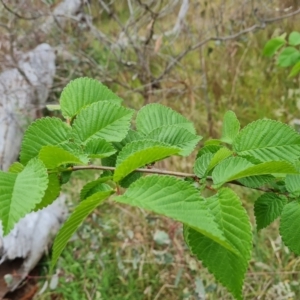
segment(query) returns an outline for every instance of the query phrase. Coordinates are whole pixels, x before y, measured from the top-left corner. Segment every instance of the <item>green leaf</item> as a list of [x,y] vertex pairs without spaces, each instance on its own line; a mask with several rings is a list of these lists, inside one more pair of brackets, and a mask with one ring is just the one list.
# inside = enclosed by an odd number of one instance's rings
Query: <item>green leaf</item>
[[57,173],[52,173],[48,175],[48,186],[45,192],[45,194],[41,201],[36,205],[34,210],[37,211],[37,210],[42,209],[53,203],[54,200],[56,200],[60,193],[61,188],[59,180],[58,175]]
[[112,190],[110,185],[109,185],[105,183],[101,183],[103,184],[99,184],[90,189],[87,193],[84,200],[89,197],[96,193],[101,192],[110,191]]
[[290,78],[295,76],[299,74],[300,72],[300,61],[296,63],[293,67],[291,71],[292,72],[290,72],[288,77]]
[[289,249],[295,253],[295,254],[300,255],[300,228],[299,224],[300,216],[300,202],[299,200],[297,201],[293,201],[284,206],[281,216],[280,231],[281,236],[284,243]]
[[[289,193],[290,193],[295,196],[300,196],[300,174],[295,174],[297,175],[287,175],[285,178],[285,186]],[[295,166],[299,173],[300,171],[300,162],[298,161],[295,163],[294,164]]]
[[262,186],[271,181],[275,179],[275,177],[271,175],[259,175],[257,176],[245,177],[237,180],[240,182],[240,183],[247,187],[253,188],[257,188]]
[[211,153],[206,153],[197,158],[197,159],[194,166],[194,172],[198,178],[202,178],[206,176],[208,172],[208,167],[214,155]]
[[119,151],[127,144],[134,141],[140,140],[145,138],[142,134],[138,132],[131,129],[130,128],[125,138],[120,142],[114,142],[113,144],[115,148]]
[[64,88],[60,98],[60,104],[63,116],[66,118],[72,118],[79,113],[80,110],[93,103],[100,101],[107,100],[113,103],[117,104],[121,103],[122,99],[120,98],[105,86],[96,80],[85,77],[79,78],[72,81]]
[[40,160],[35,159],[30,161],[20,173],[6,173],[0,170],[0,218],[2,222],[4,234],[7,235],[17,222],[34,208],[36,204],[42,200],[48,185],[48,176],[46,168]]
[[101,158],[108,157],[116,153],[117,151],[112,145],[104,140],[104,139],[99,138],[97,139],[93,139],[87,142],[86,146],[85,147],[85,153],[87,153],[90,158]]
[[71,171],[63,171],[62,173],[61,171],[60,178],[60,183],[63,184],[67,184],[65,183],[69,182],[70,179],[73,172]]
[[83,164],[88,164],[89,162],[88,154],[84,153],[83,148],[82,146],[70,141],[67,141],[56,146],[72,154],[80,160]]
[[296,196],[300,196],[300,175],[287,175],[285,179],[285,185],[288,192]]
[[125,177],[119,182],[119,185],[124,188],[128,188],[131,184],[143,176],[143,173],[139,172],[133,172],[129,174]]
[[156,213],[161,214],[183,223],[193,228],[204,235],[232,251],[235,251],[228,244],[225,239],[209,209],[207,208],[206,204],[199,194],[199,192],[194,186],[187,182],[170,176],[164,176],[152,175],[150,176],[142,177],[131,185],[124,194],[115,198],[116,201],[152,211]]
[[300,45],[300,33],[295,31],[293,31],[289,36],[288,41],[291,46],[296,46]]
[[222,142],[222,140],[218,139],[210,139],[204,142],[204,146],[215,145],[220,145]]
[[280,54],[278,57],[277,64],[282,67],[289,67],[293,65],[299,61],[300,59],[300,53],[296,48],[292,47],[286,47]]
[[215,186],[217,187],[227,182],[246,177],[260,175],[270,174],[274,173],[278,174],[297,173],[297,172],[293,165],[285,161],[271,161],[258,164],[254,165],[250,162],[244,158],[240,157],[229,157],[216,166],[212,174],[213,181]]
[[58,233],[55,239],[53,247],[51,266],[51,270],[55,265],[58,258],[62,252],[66,245],[69,240],[87,216],[98,206],[104,202],[113,192],[111,191],[106,191],[100,192],[94,194],[80,203],[64,224]]
[[259,120],[251,123],[241,130],[239,134],[234,141],[233,146],[234,150],[240,155],[243,156],[250,155],[261,161],[283,160],[287,160],[292,162],[300,156],[300,135],[288,125],[272,120]]
[[132,172],[136,169],[146,165],[165,158],[172,155],[179,153],[181,149],[176,147],[171,146],[164,143],[153,140],[143,140],[139,141],[132,142],[126,145],[119,154],[117,158],[116,167],[114,174],[114,181],[119,181]]
[[19,173],[24,169],[24,165],[22,165],[22,164],[18,162],[14,162],[9,168],[8,172],[13,173]]
[[221,146],[217,145],[208,145],[203,147],[198,151],[197,158],[198,158],[207,153],[213,153],[213,154],[217,152],[218,150],[222,148]]
[[227,241],[236,249],[237,253],[228,250],[219,244],[203,235],[203,234],[189,227],[184,228],[185,239],[192,253],[197,256],[214,276],[219,281],[233,294],[236,299],[243,299],[242,294],[242,288],[245,275],[251,255],[252,241],[251,227],[248,216],[245,210],[242,206],[241,201],[233,191],[227,188],[223,188],[214,196],[208,199],[207,203],[213,214]]
[[227,148],[223,147],[224,148],[220,148],[216,153],[215,152],[208,166],[208,171],[212,170],[215,166],[225,159],[233,154],[234,153]]
[[221,140],[226,143],[231,144],[233,143],[233,141],[238,134],[240,129],[240,124],[234,112],[232,111],[227,111],[224,117],[222,132],[222,136]]
[[26,131],[23,140],[21,148],[20,159],[21,163],[25,165],[29,160],[37,156],[43,146],[52,145],[57,145],[61,143],[66,142],[70,135],[71,129],[68,125],[57,118],[51,118],[48,117],[39,119],[30,125]]
[[285,43],[285,39],[281,37],[275,37],[277,38],[270,39],[266,44],[264,47],[263,51],[263,55],[268,57],[272,57],[278,49],[280,49]]
[[230,178],[235,178],[235,175],[253,166],[253,164],[247,160],[243,158],[239,157],[229,157],[223,161],[218,165],[217,165],[212,174],[212,178],[215,185],[220,185],[233,179]]
[[[112,180],[112,176],[104,176],[106,177],[97,178],[99,179],[90,182],[85,185],[84,186],[81,191],[80,194],[80,199],[81,201],[87,198],[93,194],[95,190],[100,189],[96,192],[101,191],[107,191],[107,187],[103,186],[103,183],[108,182],[106,181]],[[107,184],[106,186],[108,186]],[[110,189],[111,191],[111,188]]]
[[97,138],[102,138],[109,142],[120,141],[126,136],[129,129],[130,123],[133,113],[133,111],[131,110],[106,101],[103,101],[94,103],[87,107],[81,110],[74,122],[73,127],[73,136],[75,140],[85,145],[89,140]]
[[155,129],[148,134],[147,135],[147,139],[151,139],[155,140],[174,146],[178,147],[182,149],[179,153],[179,155],[186,156],[190,155],[202,137],[197,135],[193,134],[186,129],[178,126],[177,125],[173,126],[162,126]]
[[277,180],[273,180],[269,182],[268,186],[276,192],[278,192],[282,194],[288,194],[288,192],[286,188],[285,183],[281,178],[281,180],[275,179]]
[[274,193],[266,193],[262,195],[256,200],[256,201],[254,205],[254,210],[256,221],[257,226],[257,230],[260,230],[266,227],[270,224],[277,218],[280,216],[284,206],[287,202],[287,198],[283,196],[278,195]]
[[45,165],[48,169],[54,169],[62,165],[69,164],[83,164],[83,162],[77,157],[73,154],[57,146],[46,146],[41,149],[41,150],[39,154],[39,158]]
[[161,105],[162,104],[152,103],[154,104],[149,104],[145,106],[138,112],[136,120],[136,126],[138,131],[146,135],[147,135],[154,130],[162,126],[171,125],[176,125],[186,129],[193,134],[197,133],[196,132],[193,124],[183,116],[177,112],[168,107]]

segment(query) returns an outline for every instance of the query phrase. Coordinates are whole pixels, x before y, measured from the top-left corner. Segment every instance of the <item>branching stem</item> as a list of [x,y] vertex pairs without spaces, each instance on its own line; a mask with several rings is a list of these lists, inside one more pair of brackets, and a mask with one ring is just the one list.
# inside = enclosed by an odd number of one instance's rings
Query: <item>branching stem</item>
[[[178,172],[166,170],[156,169],[139,168],[134,171],[138,172],[152,174],[167,175],[186,178],[192,178],[198,181],[198,180],[202,178],[198,178],[196,174],[192,173]],[[70,171],[89,170],[106,170],[113,171],[117,168],[113,167],[96,165],[88,165],[86,166],[74,166],[70,167],[65,170],[61,170],[64,171]],[[282,193],[280,193],[274,189],[258,187],[259,188],[249,187],[247,188],[249,188],[265,192],[273,192],[281,194]],[[237,181],[238,180],[234,180],[229,182],[228,183],[241,186],[243,187],[248,187]],[[212,177],[208,176],[206,179],[210,181],[212,181]]]

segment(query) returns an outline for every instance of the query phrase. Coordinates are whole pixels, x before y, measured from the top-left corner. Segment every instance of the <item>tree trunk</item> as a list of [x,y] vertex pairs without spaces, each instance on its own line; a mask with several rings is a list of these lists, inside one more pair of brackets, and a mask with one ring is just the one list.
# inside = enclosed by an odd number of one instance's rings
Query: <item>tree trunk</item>
[[[8,58],[9,65],[13,65],[13,69],[6,69],[0,75],[0,169],[7,170],[12,163],[17,160],[24,132],[29,124],[36,119],[41,108],[45,106],[55,73],[55,54],[53,48],[44,42],[28,53],[16,52]],[[3,237],[2,227],[0,221],[0,300],[4,297],[7,292],[15,290],[29,273],[36,265],[49,246],[65,218],[67,213],[64,194],[51,205],[42,210],[30,213],[21,220],[7,236]],[[65,0],[56,7],[51,15],[38,30],[49,33],[54,25],[64,26],[65,21],[72,15],[76,14],[82,6],[82,0]]]

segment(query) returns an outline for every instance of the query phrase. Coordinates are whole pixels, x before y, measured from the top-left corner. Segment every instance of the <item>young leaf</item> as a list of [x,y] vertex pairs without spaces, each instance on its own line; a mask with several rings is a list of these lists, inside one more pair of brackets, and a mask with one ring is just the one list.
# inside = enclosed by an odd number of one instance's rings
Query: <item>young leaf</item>
[[125,146],[119,154],[117,158],[116,167],[114,174],[114,181],[119,181],[125,177],[130,173],[136,169],[156,161],[158,161],[172,155],[180,153],[181,148],[171,146],[164,143],[153,140],[142,140],[130,143]]
[[204,142],[204,146],[215,145],[220,145],[222,142],[222,140],[218,139],[210,139]]
[[20,173],[7,173],[0,171],[0,218],[2,221],[4,235],[7,235],[17,222],[34,208],[36,204],[42,200],[48,185],[48,177],[47,170],[41,161],[33,158]]
[[194,171],[197,176],[197,177],[201,178],[206,176],[215,166],[223,160],[232,155],[232,151],[231,151],[227,148],[224,147],[212,148],[212,152],[209,152],[210,150],[211,147],[207,146],[201,149],[202,150],[209,150],[209,151],[203,151],[204,154],[201,154],[199,150],[200,155],[197,159],[194,166]]
[[212,170],[215,166],[225,159],[233,154],[228,148],[222,147],[224,148],[220,148],[213,156],[208,166],[208,171]]
[[54,200],[56,200],[60,193],[61,187],[57,173],[52,173],[48,175],[48,186],[45,192],[45,194],[41,201],[35,206],[34,211],[36,211],[40,209],[42,209],[53,203]]
[[212,174],[213,181],[215,186],[219,186],[227,182],[246,177],[260,175],[270,174],[274,173],[278,174],[297,173],[297,172],[293,165],[285,161],[273,161],[265,162],[260,164],[254,165],[250,162],[244,158],[240,157],[229,157],[216,166]]
[[108,157],[116,153],[117,151],[112,145],[104,140],[104,139],[99,138],[97,139],[92,139],[89,141],[87,143],[85,147],[85,153],[87,153],[90,158],[101,158]]
[[130,123],[133,113],[133,111],[131,110],[106,101],[101,101],[92,104],[89,106],[81,110],[74,122],[73,127],[73,136],[75,140],[85,145],[89,140],[97,138],[102,138],[109,142],[120,141],[126,136],[129,129]]
[[21,163],[25,165],[29,160],[37,156],[43,146],[52,145],[57,145],[62,143],[66,141],[69,137],[71,129],[68,125],[57,118],[51,118],[48,117],[39,119],[30,125],[26,131],[23,140],[21,148],[20,159]]
[[300,61],[295,64],[290,72],[288,77],[290,78],[295,76],[299,74],[300,72]]
[[283,241],[286,246],[297,255],[300,255],[300,228],[299,224],[300,216],[300,202],[299,200],[297,201],[293,201],[285,205],[282,212],[281,217],[280,228],[280,232]]
[[200,178],[205,177],[206,174],[207,176],[208,171],[208,167],[214,155],[215,154],[210,153],[206,153],[197,158],[197,159],[194,166],[194,171],[197,177]]
[[202,137],[197,135],[193,134],[186,129],[175,125],[171,126],[162,126],[153,130],[147,135],[147,139],[151,139],[155,140],[174,146],[178,147],[182,149],[178,154],[183,156],[187,156],[191,154],[195,147]]
[[196,132],[193,124],[189,121],[183,116],[177,112],[168,107],[164,106],[160,104],[155,103],[153,104],[149,104],[145,106],[138,112],[136,120],[136,126],[138,131],[146,135],[147,135],[154,130],[162,126],[169,125],[176,125],[186,129],[193,134],[197,133]]
[[106,177],[97,178],[99,179],[90,182],[85,185],[84,186],[81,191],[80,194],[80,199],[81,201],[87,198],[93,194],[93,191],[97,190],[99,188],[98,192],[99,191],[107,191],[106,187],[102,184],[112,179],[112,176],[104,176]]
[[265,193],[257,199],[254,205],[254,210],[256,221],[257,226],[257,230],[260,230],[266,227],[274,221],[274,220],[280,216],[284,206],[287,202],[287,198],[273,193]]
[[272,57],[278,49],[280,49],[285,43],[285,39],[281,37],[277,37],[268,41],[264,47],[263,51],[263,55],[268,57]]
[[282,67],[289,67],[293,65],[299,61],[300,59],[300,51],[293,47],[286,47],[280,54],[278,57],[277,64]]
[[217,152],[218,150],[222,148],[222,146],[216,145],[208,145],[203,147],[198,151],[197,158],[198,158],[207,153],[211,153],[213,154]]
[[79,78],[72,81],[64,88],[61,94],[60,100],[60,104],[63,116],[70,119],[77,115],[81,109],[95,102],[106,100],[117,104],[121,103],[122,99],[120,98],[105,86],[96,80],[84,77],[85,78]]
[[134,206],[140,207],[171,218],[181,222],[193,228],[215,242],[223,246],[231,251],[235,251],[227,242],[224,236],[211,213],[206,204],[199,194],[199,191],[188,182],[169,176],[164,176],[152,175],[150,176],[142,177],[131,185],[124,194],[115,198],[116,201]]
[[242,294],[242,288],[245,274],[247,270],[248,264],[251,257],[252,241],[251,227],[248,216],[245,210],[242,206],[241,201],[233,191],[227,188],[223,188],[214,196],[208,199],[207,204],[224,234],[227,241],[236,249],[237,253],[233,253],[214,241],[208,238],[201,233],[190,227],[185,227],[184,230],[185,239],[192,253],[197,256],[214,276],[219,281],[233,294],[236,299],[243,299]]
[[234,112],[232,111],[227,111],[224,117],[222,132],[222,136],[221,140],[226,143],[231,144],[233,143],[233,141],[238,134],[238,133],[240,129],[240,124]]
[[290,33],[288,40],[289,44],[292,46],[296,46],[300,45],[300,33],[295,31],[291,32],[293,33]]
[[85,164],[78,157],[71,153],[57,146],[46,146],[41,149],[41,150],[39,154],[39,158],[45,165],[48,169],[54,169],[62,165],[67,164]]
[[233,146],[234,149],[239,155],[244,156],[249,155],[261,161],[283,160],[287,160],[292,162],[300,156],[300,135],[288,125],[272,120],[258,120],[253,122],[242,129],[234,141]]
[[14,162],[9,168],[8,172],[13,173],[19,173],[24,169],[24,165],[22,165],[22,164],[18,162]]
[[66,245],[69,240],[87,216],[98,206],[104,202],[114,191],[97,192],[83,201],[76,207],[74,211],[63,225],[55,239],[53,247],[52,259],[51,264],[51,270],[55,265],[58,258],[62,252]]

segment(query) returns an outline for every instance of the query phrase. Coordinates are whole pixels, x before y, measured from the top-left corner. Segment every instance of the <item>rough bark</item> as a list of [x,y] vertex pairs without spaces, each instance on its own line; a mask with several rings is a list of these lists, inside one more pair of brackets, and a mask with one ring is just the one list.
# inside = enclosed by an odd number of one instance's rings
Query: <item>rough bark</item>
[[37,112],[40,107],[45,105],[46,100],[48,96],[49,88],[51,88],[55,71],[55,55],[53,49],[47,44],[41,44],[31,51],[20,56],[15,68],[7,70],[0,74],[0,130],[0,169],[6,170],[12,162],[17,159],[24,131],[29,124],[37,117]]
[[28,274],[37,264],[50,245],[53,238],[58,231],[67,214],[65,203],[65,196],[62,195],[51,205],[40,211],[31,213],[21,220],[10,233],[8,236],[3,237],[1,228],[0,231],[0,300],[8,291],[14,291],[26,277]]

